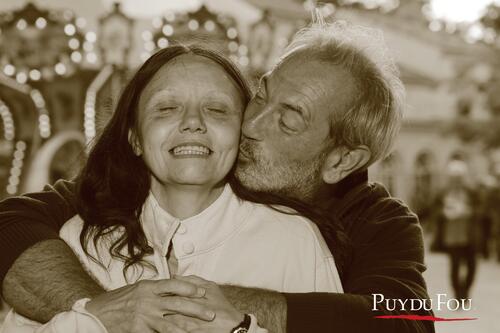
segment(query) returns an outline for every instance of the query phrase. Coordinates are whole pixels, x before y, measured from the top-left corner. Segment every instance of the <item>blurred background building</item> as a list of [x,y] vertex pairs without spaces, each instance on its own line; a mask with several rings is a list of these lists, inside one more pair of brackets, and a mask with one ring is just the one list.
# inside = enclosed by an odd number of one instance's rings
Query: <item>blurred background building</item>
[[226,52],[249,76],[256,78],[270,68],[295,32],[309,22],[311,8],[318,6],[323,13],[335,20],[344,20],[381,29],[398,64],[407,90],[407,101],[404,122],[392,155],[370,168],[370,177],[385,184],[394,196],[402,198],[420,217],[424,224],[432,216],[435,197],[446,180],[446,166],[451,157],[460,154],[469,166],[468,182],[476,187],[487,189],[498,188],[500,177],[500,72],[498,65],[500,48],[500,10],[493,0],[334,0],[321,2],[297,0],[185,0],[181,1],[143,0],[85,0],[1,0],[0,9],[0,199],[25,192],[41,190],[45,184],[75,175],[85,158],[86,146],[100,131],[112,113],[121,90],[131,73],[156,50],[176,42],[189,40],[210,41]]
[[[314,2],[294,0],[265,1],[261,0],[153,1],[124,1],[90,0],[85,2],[53,0],[25,1],[3,0],[0,7],[0,198],[28,191],[34,191],[59,178],[73,176],[84,158],[83,147],[98,133],[112,112],[122,87],[131,73],[153,52],[174,42],[193,39],[216,41],[250,76],[257,77],[272,65],[293,34],[308,22]],[[373,179],[385,183],[394,196],[399,196],[424,216],[442,178],[440,172],[451,155],[458,151],[464,152],[473,165],[473,181],[485,181],[491,166],[482,153],[496,144],[480,136],[495,131],[496,108],[500,108],[498,75],[495,71],[498,53],[496,32],[498,28],[497,9],[493,4],[481,21],[473,23],[457,23],[437,17],[432,1],[406,0],[367,1],[339,0],[318,4],[325,15],[381,29],[399,65],[408,95],[404,124],[393,155],[372,167],[370,174]]]

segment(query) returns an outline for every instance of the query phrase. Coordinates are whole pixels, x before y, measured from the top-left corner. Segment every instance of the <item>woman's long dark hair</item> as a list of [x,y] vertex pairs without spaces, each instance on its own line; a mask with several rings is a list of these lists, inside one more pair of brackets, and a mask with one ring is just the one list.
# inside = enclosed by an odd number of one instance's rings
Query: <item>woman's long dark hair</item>
[[[244,105],[248,103],[252,95],[250,86],[242,73],[231,61],[216,51],[199,45],[176,45],[162,49],[149,58],[138,70],[127,85],[121,95],[114,113],[90,152],[86,163],[76,179],[77,187],[78,211],[84,222],[80,238],[83,249],[89,255],[88,248],[89,240],[97,247],[98,240],[119,227],[123,230],[118,238],[113,240],[109,250],[112,256],[125,260],[124,270],[141,261],[145,255],[152,252],[140,223],[141,210],[150,190],[150,173],[142,158],[135,155],[128,139],[130,129],[136,129],[138,103],[143,90],[160,68],[178,56],[192,54],[208,58],[221,66],[238,86]],[[240,198],[251,201],[271,205],[284,205],[296,210],[300,214],[317,223],[329,244],[344,244],[339,224],[305,204],[295,200],[282,198],[268,194],[257,193],[246,190],[240,185],[231,173],[228,178],[233,189]],[[330,250],[336,255],[346,252],[336,246]],[[121,254],[125,248],[127,255]]]

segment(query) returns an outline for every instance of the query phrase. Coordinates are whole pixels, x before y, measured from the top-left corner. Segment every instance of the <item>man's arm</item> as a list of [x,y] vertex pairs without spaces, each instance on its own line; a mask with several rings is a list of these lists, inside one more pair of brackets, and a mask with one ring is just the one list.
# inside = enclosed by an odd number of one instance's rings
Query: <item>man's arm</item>
[[[39,243],[26,250],[16,261],[4,279],[4,297],[9,304],[16,304],[16,311],[25,316],[40,322],[46,322],[59,312],[66,311],[80,298],[92,298],[104,292],[85,272],[69,247],[61,240],[47,240]],[[286,302],[284,296],[277,292],[232,286],[221,286],[223,293],[236,309],[243,313],[252,313],[258,318],[259,324],[274,333],[286,333]]]
[[287,307],[285,298],[281,293],[259,289],[244,288],[233,286],[221,286],[222,290],[227,299],[242,313],[253,313],[257,318],[260,326],[269,330],[269,332],[276,333],[286,333],[287,313]]
[[89,277],[72,251],[62,240],[50,239],[38,243],[26,250],[14,263],[4,279],[3,286],[4,299],[15,308],[19,314],[42,323],[49,321],[57,313],[70,310],[73,304],[81,298],[92,298],[104,292],[102,288]]
[[[91,298],[103,292],[101,288],[88,276],[71,250],[64,242],[58,238],[58,233],[63,224],[76,213],[74,183],[59,180],[53,187],[47,187],[45,191],[12,198],[0,202],[0,248],[6,255],[2,257],[0,265],[0,278],[5,276],[2,286],[5,299],[19,313],[37,321],[46,322],[56,314],[69,309],[76,300],[87,297]],[[235,307],[242,312],[255,314],[264,327],[269,328],[271,332],[285,332],[286,318],[286,302],[282,295],[274,292],[229,286],[222,286],[223,292]]]
[[27,194],[21,196],[8,198],[0,202],[0,254],[0,284],[16,259],[27,249],[41,241],[49,239],[57,239],[59,230],[66,221],[76,214],[75,197],[75,186],[73,182],[61,180],[56,182],[53,186],[47,185],[44,191]]
[[[379,305],[377,311],[373,311],[373,293],[383,294],[385,298],[408,299],[427,299],[426,286],[422,274],[425,269],[424,263],[424,250],[422,232],[416,216],[401,203],[383,194],[374,199],[372,194],[364,200],[358,198],[365,193],[352,193],[351,195],[357,198],[359,204],[350,206],[341,216],[353,246],[353,254],[342,280],[345,294],[322,294],[318,293],[302,294],[285,294],[287,301],[287,331],[292,333],[316,331],[329,332],[337,331],[342,332],[427,333],[435,331],[432,322],[395,319],[375,319],[375,315],[387,315],[410,314],[409,311],[388,311]],[[411,312],[411,314],[432,315],[427,311]]]
[[90,297],[101,290],[83,270],[79,262],[69,247],[58,238],[59,229],[70,218],[76,214],[75,197],[75,187],[73,182],[60,180],[52,186],[47,186],[43,191],[10,198],[0,202],[0,250],[2,254],[0,261],[0,281],[5,300],[20,313],[30,318],[43,322],[48,320],[56,313],[67,310],[81,296]]

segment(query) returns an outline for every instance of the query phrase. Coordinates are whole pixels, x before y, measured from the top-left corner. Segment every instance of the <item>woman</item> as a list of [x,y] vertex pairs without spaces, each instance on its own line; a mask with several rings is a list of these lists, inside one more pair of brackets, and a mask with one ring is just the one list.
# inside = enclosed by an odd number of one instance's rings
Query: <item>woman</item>
[[[231,62],[217,53],[202,47],[173,46],[157,52],[141,67],[124,90],[114,114],[90,153],[86,164],[77,179],[79,214],[65,224],[60,235],[72,248],[91,275],[108,291],[144,279],[165,279],[174,275],[196,275],[221,284],[235,284],[287,292],[342,292],[342,286],[332,256],[315,225],[289,209],[271,207],[251,202],[260,200],[270,204],[286,204],[299,212],[312,217],[321,217],[300,203],[248,192],[239,186],[232,176],[232,169],[237,155],[243,111],[250,98],[250,90],[243,76]],[[54,327],[70,330],[100,332],[105,330],[98,320],[85,312],[83,303],[78,301],[73,310],[59,315],[44,326],[23,320],[12,312],[6,321],[4,331],[49,332],[57,331]],[[250,331],[258,330],[255,318],[251,317]]]

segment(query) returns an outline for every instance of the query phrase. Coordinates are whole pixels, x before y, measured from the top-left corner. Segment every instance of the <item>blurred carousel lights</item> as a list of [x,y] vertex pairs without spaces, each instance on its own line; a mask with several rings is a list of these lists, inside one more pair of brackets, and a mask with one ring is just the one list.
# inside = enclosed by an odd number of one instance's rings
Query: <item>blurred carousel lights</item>
[[14,66],[10,64],[6,64],[4,67],[4,73],[8,76],[10,76],[14,75],[16,70]]
[[65,74],[67,70],[66,65],[60,62],[54,66],[54,70],[57,74],[62,76],[63,75]]
[[12,114],[9,108],[4,102],[0,100],[0,116],[2,120],[4,128],[4,139],[8,141],[12,141],[14,139],[15,135],[15,129]]
[[86,26],[87,22],[85,18],[81,17],[77,18],[75,22],[77,27],[81,29],[82,29]]
[[80,41],[76,38],[71,38],[68,42],[68,46],[73,50],[77,50],[80,46]]
[[163,26],[162,31],[164,35],[168,37],[173,35],[174,31],[173,27],[169,24],[167,24]]
[[86,59],[89,63],[93,64],[97,62],[97,57],[96,53],[92,52],[89,52],[88,54],[87,52]]
[[75,35],[76,31],[76,27],[73,24],[69,23],[65,25],[64,30],[65,34],[69,36],[71,36]]
[[37,81],[41,79],[41,73],[40,71],[36,69],[32,69],[29,73],[30,80]]
[[74,51],[72,52],[70,57],[73,62],[78,63],[82,61],[82,54],[78,51]]
[[25,19],[20,19],[17,21],[16,28],[19,30],[23,30],[27,28],[27,23]]
[[248,48],[244,45],[239,43],[238,38],[239,34],[237,28],[229,25],[223,16],[204,12],[206,16],[189,13],[183,22],[183,15],[182,13],[177,23],[175,13],[169,12],[163,17],[154,18],[152,21],[152,30],[144,30],[141,35],[144,43],[144,50],[141,54],[141,58],[144,62],[156,49],[166,47],[170,44],[171,38],[175,35],[180,24],[186,24],[186,27],[180,29],[180,34],[184,34],[186,29],[193,33],[212,34],[220,33],[224,34],[223,38],[227,38],[227,48],[230,58],[243,67],[249,65]]
[[169,44],[168,39],[163,37],[161,38],[159,38],[157,44],[159,48],[166,48]]
[[485,38],[484,29],[481,24],[477,23],[476,24],[472,24],[467,31],[465,35],[466,42],[473,43],[477,41],[482,40]]
[[199,27],[199,22],[197,20],[193,19],[191,19],[188,23],[188,28],[193,31],[197,30]]
[[85,34],[85,39],[90,42],[93,43],[95,43],[97,39],[97,36],[95,32],[91,31],[90,31]]
[[20,178],[22,171],[23,162],[25,155],[25,151],[27,147],[26,142],[19,140],[15,146],[14,157],[12,162],[12,166],[10,170],[10,176],[8,180],[8,184],[6,188],[7,193],[12,195],[18,193],[18,186],[20,182]]
[[443,30],[444,26],[444,25],[441,21],[437,20],[431,20],[433,21],[429,22],[429,26],[428,26],[431,31],[436,32]]
[[215,30],[215,23],[211,20],[207,20],[204,24],[205,31],[206,30],[210,32]]
[[36,89],[32,89],[30,92],[30,96],[35,106],[38,111],[38,129],[40,132],[40,136],[45,139],[49,137],[51,133],[49,112],[48,112],[46,107],[45,100],[40,92]]
[[235,39],[238,35],[236,28],[232,27],[228,29],[227,30],[227,37],[231,39]]
[[81,33],[78,29],[83,28],[86,24],[85,18],[75,18],[71,11],[65,11],[62,16],[54,12],[50,12],[46,17],[40,16],[32,20],[21,18],[14,22],[15,29],[24,30],[30,27],[35,27],[40,30],[46,29],[50,25],[55,25],[59,24],[62,28],[64,33],[68,38],[67,42],[68,50],[61,53],[68,52],[65,56],[71,61],[67,62],[61,60],[65,57],[60,58],[61,62],[51,66],[45,65],[39,68],[34,67],[30,68],[26,66],[14,66],[12,59],[7,59],[7,63],[0,70],[3,70],[4,74],[15,79],[20,84],[26,84],[30,81],[51,80],[55,75],[64,76],[74,72],[74,66],[81,63],[84,58],[90,63],[97,63],[97,57],[94,50],[97,37],[96,32],[90,31],[85,34]]
[[28,78],[27,74],[23,71],[22,72],[18,72],[16,75],[16,79],[18,83],[23,84],[25,84],[27,82]]
[[[480,41],[490,44],[494,43],[496,38],[496,32],[492,29],[485,27],[481,22],[481,20],[473,23],[459,23],[437,18],[433,12],[432,7],[430,3],[426,3],[422,6],[421,10],[424,16],[429,21],[428,26],[429,30],[436,32],[444,31],[449,34],[460,34],[461,36],[466,42],[471,44]],[[487,12],[485,16],[489,16]]]
[[47,21],[46,19],[42,17],[38,17],[35,22],[35,26],[39,29],[44,29],[47,25]]
[[88,52],[92,52],[94,49],[94,45],[93,43],[89,41],[85,41],[83,45],[83,47],[84,51]]
[[162,27],[163,21],[161,17],[156,17],[152,20],[152,24],[155,29],[160,29]]

